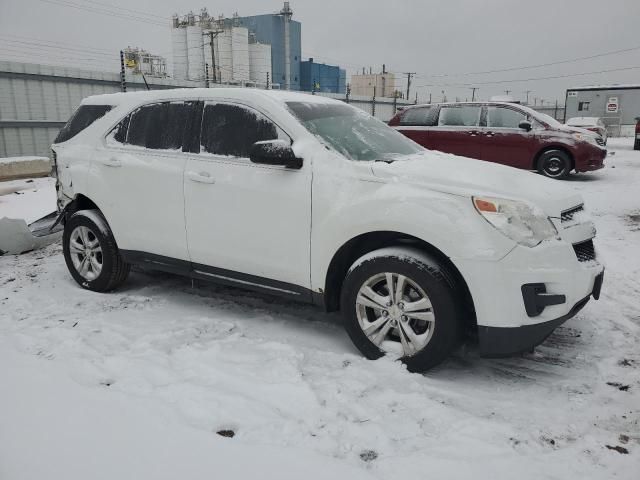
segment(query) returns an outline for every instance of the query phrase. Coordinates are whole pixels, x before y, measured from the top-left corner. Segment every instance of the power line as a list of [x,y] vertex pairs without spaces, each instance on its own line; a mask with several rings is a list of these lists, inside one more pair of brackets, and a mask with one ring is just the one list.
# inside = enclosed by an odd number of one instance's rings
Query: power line
[[524,79],[503,80],[497,81],[490,81],[469,83],[437,84],[425,84],[416,86],[421,88],[426,87],[467,87],[475,85],[489,85],[511,83],[515,83],[531,81],[535,81],[552,79],[567,78],[577,76],[592,75],[597,74],[640,69],[640,66],[635,66],[633,67],[620,68],[597,71],[553,76],[528,78]]
[[162,22],[137,16],[132,16],[122,13],[102,8],[79,4],[66,0],[38,0],[42,2],[70,8],[73,8],[90,12],[127,20],[143,22],[151,25],[160,26],[167,28],[170,24],[167,22]]
[[639,50],[640,50],[640,46],[636,46],[597,54],[552,62],[531,65],[518,67],[513,67],[491,70],[460,73],[438,74],[432,74],[418,75],[419,77],[424,78],[447,77],[479,75],[514,71],[538,68],[576,62],[584,60],[588,60],[616,54]]

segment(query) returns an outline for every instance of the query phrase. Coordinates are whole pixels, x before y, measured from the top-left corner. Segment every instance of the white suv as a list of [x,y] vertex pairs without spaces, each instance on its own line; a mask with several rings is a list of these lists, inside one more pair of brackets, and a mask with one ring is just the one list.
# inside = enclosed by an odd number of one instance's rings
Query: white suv
[[82,287],[97,291],[112,291],[124,282],[132,264],[316,303],[329,311],[342,310],[346,330],[359,350],[371,360],[387,353],[403,360],[412,371],[424,370],[444,360],[465,333],[476,333],[483,356],[502,356],[531,349],[600,292],[604,268],[596,261],[593,240],[595,228],[584,212],[582,199],[560,184],[528,172],[426,150],[374,118],[342,102],[305,94],[232,88],[176,90],[104,95],[87,98],[53,144],[58,180],[59,207],[64,225],[64,258],[73,277]]

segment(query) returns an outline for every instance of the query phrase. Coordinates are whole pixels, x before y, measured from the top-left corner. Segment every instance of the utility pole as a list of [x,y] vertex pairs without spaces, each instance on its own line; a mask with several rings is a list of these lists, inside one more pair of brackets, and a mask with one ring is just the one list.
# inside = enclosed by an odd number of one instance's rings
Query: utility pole
[[410,96],[410,92],[411,80],[414,75],[416,75],[416,73],[414,72],[405,72],[402,74],[407,75],[407,89],[406,98],[409,102]]
[[268,71],[266,74],[266,89],[269,90],[270,88],[270,74]]
[[209,83],[209,67],[208,63],[205,62],[205,87],[208,88],[209,88],[210,84]]
[[505,90],[505,94],[508,96],[511,92],[511,90]]
[[470,88],[472,91],[472,100],[471,100],[472,102],[475,101],[475,92],[480,88],[476,87],[470,87]]
[[121,80],[121,90],[122,92],[126,92],[126,81],[125,68],[124,57],[124,53],[121,49],[120,54],[120,60],[121,70],[120,74]]
[[372,116],[375,117],[376,109],[376,86],[373,87],[372,107]]
[[528,106],[529,102],[529,94],[533,92],[531,90],[527,90],[526,92],[525,90],[526,98],[526,103]]
[[207,32],[203,32],[203,35],[209,37],[209,43],[211,50],[211,62],[212,70],[213,84],[218,83],[217,74],[217,69],[215,55],[214,39],[221,33],[223,32],[220,25],[214,24],[213,29]]
[[346,103],[348,104],[350,103],[351,87],[350,83],[348,83],[346,89]]

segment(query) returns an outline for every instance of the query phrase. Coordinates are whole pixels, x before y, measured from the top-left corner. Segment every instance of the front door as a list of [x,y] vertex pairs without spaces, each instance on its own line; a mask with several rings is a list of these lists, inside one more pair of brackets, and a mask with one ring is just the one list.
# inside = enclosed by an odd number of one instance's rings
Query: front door
[[472,158],[481,158],[480,146],[482,129],[480,123],[482,107],[478,105],[463,105],[443,105],[440,109],[437,125],[428,128],[428,134],[430,141],[430,148],[444,152]]
[[184,215],[183,172],[187,157],[183,150],[183,139],[187,136],[194,103],[177,101],[157,103],[143,106],[126,117],[107,137],[104,145],[99,148],[95,154],[89,179],[92,198],[105,215],[120,249],[147,253],[184,260],[188,260]]
[[311,165],[305,162],[300,170],[277,166],[255,164],[248,159],[250,148],[257,141],[281,139],[291,142],[291,138],[271,120],[253,108],[235,103],[206,102],[203,113],[200,153],[190,155],[186,165],[184,183],[186,224],[190,256],[197,274],[244,286],[257,286],[297,294],[295,286],[310,288],[311,175]]
[[518,126],[524,121],[531,121],[527,114],[514,107],[499,105],[487,107],[487,126],[480,135],[482,146],[482,159],[493,162],[524,169],[532,169],[535,146],[535,130],[526,131]]

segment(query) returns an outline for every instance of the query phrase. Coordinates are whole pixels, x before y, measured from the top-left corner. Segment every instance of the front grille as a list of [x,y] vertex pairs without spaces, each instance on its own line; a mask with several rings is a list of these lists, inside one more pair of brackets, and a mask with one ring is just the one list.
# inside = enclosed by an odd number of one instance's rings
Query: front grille
[[579,205],[577,206],[562,212],[561,215],[561,221],[562,223],[567,222],[569,222],[573,220],[574,215],[584,210],[584,209],[583,205]]
[[590,240],[582,242],[573,245],[574,250],[577,257],[578,261],[583,262],[591,261],[595,260],[596,256],[594,247],[593,240]]

